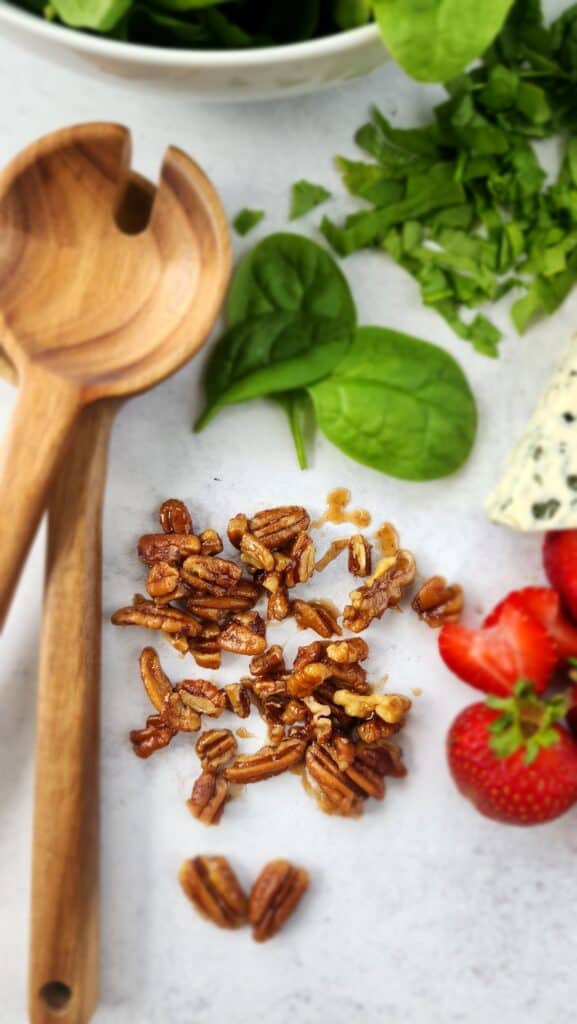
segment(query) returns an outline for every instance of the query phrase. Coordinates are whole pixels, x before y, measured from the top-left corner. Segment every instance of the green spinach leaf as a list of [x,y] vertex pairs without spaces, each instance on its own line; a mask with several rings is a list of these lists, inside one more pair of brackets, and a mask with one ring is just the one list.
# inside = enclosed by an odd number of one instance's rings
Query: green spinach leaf
[[305,215],[313,209],[327,201],[331,197],[331,193],[327,189],[320,185],[302,179],[292,185],[291,194],[290,218],[291,222]]
[[265,218],[265,212],[261,210],[245,208],[234,217],[233,226],[236,232],[239,236],[244,237],[258,225]]
[[85,28],[101,32],[107,32],[113,29],[130,8],[133,0],[52,0],[52,6],[62,21],[75,28]]

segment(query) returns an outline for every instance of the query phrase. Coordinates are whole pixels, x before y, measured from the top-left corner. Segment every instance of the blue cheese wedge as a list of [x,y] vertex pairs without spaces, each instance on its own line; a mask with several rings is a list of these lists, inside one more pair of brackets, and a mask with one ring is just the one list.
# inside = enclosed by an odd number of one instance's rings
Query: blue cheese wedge
[[540,399],[535,411],[511,456],[504,476],[486,502],[485,507],[490,519],[522,531],[577,528],[577,336],[572,341],[557,367],[550,384]]

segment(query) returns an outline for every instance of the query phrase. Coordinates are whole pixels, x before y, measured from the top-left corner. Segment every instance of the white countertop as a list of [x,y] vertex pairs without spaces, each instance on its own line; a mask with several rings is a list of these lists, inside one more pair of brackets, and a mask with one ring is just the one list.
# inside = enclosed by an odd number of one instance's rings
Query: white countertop
[[[565,1024],[575,1017],[576,812],[551,825],[526,831],[497,825],[482,818],[456,793],[444,765],[443,738],[453,714],[478,696],[444,670],[436,651],[436,637],[410,615],[387,617],[371,634],[380,654],[371,661],[375,679],[387,671],[392,689],[422,688],[403,739],[410,776],[390,785],[387,799],[354,822],[322,816],[293,775],[256,786],[229,807],[219,829],[207,830],[189,816],[183,804],[196,773],[196,756],[184,737],[146,763],[132,756],[126,734],[148,714],[136,659],[147,638],[139,630],[115,630],[106,619],[143,584],[133,550],[135,538],[152,527],[154,511],[165,496],[187,499],[198,521],[222,529],[230,513],[290,500],[320,511],[329,488],[349,485],[356,503],[395,523],[426,574],[438,571],[465,584],[471,624],[510,588],[542,582],[539,540],[489,526],[481,505],[577,317],[577,292],[556,317],[518,340],[501,311],[498,321],[507,331],[498,362],[476,355],[433,314],[422,309],[414,282],[383,256],[363,253],[345,263],[364,323],[394,326],[442,344],[462,362],[479,400],[480,426],[475,453],[463,471],[445,483],[402,484],[355,465],[318,437],[308,473],[299,473],[281,413],[263,402],[228,410],[198,438],[189,428],[199,404],[198,378],[202,356],[173,379],[122,409],[113,436],[106,505],[103,686],[102,999],[94,1024],[290,1024],[489,1024]],[[266,208],[267,220],[249,239],[286,226],[289,186],[303,176],[340,189],[330,159],[337,153],[354,154],[352,136],[373,101],[402,123],[426,112],[427,90],[411,85],[393,65],[345,88],[297,100],[240,107],[198,106],[193,99],[153,96],[126,84],[75,76],[0,42],[0,164],[35,137],[70,122],[101,119],[123,121],[134,130],[135,168],[155,177],[165,145],[174,142],[195,156],[213,179],[231,216],[243,205]],[[42,581],[42,544],[35,545],[0,645],[0,1024],[24,1024],[36,660]],[[181,894],[174,877],[182,858],[203,852],[225,852],[248,882],[270,856],[287,856],[310,868],[313,885],[299,913],[281,936],[263,948],[253,944],[248,933],[223,933],[198,919]],[[7,423],[14,395],[3,382],[0,386],[0,427]],[[176,679],[183,666],[164,643],[158,647]],[[328,596],[329,575],[316,584],[318,594]],[[345,209],[342,195],[332,209]]]

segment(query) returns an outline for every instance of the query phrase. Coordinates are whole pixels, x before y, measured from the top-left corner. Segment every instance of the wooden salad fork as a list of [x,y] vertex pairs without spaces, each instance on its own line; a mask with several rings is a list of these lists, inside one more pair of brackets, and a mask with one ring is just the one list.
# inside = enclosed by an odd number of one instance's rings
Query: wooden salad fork
[[[73,436],[51,492],[39,682],[29,998],[31,1024],[86,1024],[97,1006],[99,964],[98,915],[99,775],[98,767],[100,638],[101,516],[108,438],[118,399],[112,398],[85,405],[75,421]],[[109,215],[114,214],[114,229],[136,239],[149,233],[156,217],[155,243],[164,259],[179,259],[179,248],[172,227],[163,223],[162,209],[168,217],[176,201],[183,233],[180,257],[189,263],[189,303],[174,333],[174,368],[201,346],[218,312],[230,271],[230,246],[224,215],[216,194],[198,167],[178,150],[168,150],[157,195],[150,184],[127,169],[126,154]],[[57,135],[102,131],[126,132],[116,126],[89,125]],[[11,360],[0,360],[0,374],[15,376]],[[0,272],[0,308],[7,280]],[[41,481],[44,489],[54,474],[55,464]],[[158,367],[170,366],[169,353],[163,353]],[[168,178],[172,195],[161,197]],[[146,364],[153,349],[143,344]],[[177,295],[175,306],[180,313],[183,307]],[[187,271],[181,267],[181,288]],[[148,381],[153,370],[144,366]],[[198,232],[196,246],[190,235]]]

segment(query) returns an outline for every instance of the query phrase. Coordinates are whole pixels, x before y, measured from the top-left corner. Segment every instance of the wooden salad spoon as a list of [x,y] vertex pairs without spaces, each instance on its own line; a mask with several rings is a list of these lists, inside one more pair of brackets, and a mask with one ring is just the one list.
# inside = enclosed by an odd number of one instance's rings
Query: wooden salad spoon
[[225,215],[213,186],[192,159],[174,147],[167,149],[147,228],[132,234],[117,222],[117,213],[129,176],[130,134],[121,124],[97,123],[72,127],[48,135],[21,152],[0,175],[0,340],[20,382],[20,394],[0,455],[0,627],[4,621],[18,576],[47,500],[48,490],[80,410],[98,399],[124,397],[148,389],[184,364],[205,340],[218,314],[230,273],[230,241]]

